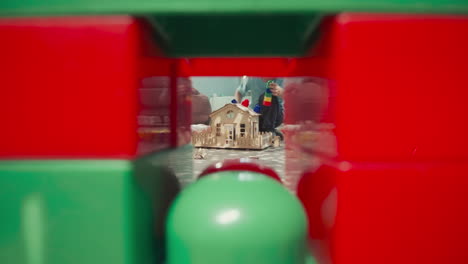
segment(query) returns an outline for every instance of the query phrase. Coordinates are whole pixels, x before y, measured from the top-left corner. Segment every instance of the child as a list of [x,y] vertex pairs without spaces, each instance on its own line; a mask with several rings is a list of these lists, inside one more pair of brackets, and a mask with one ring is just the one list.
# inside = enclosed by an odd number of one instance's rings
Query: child
[[[243,96],[250,90],[252,94],[252,100],[251,109],[258,102],[256,112],[261,114],[259,122],[259,131],[264,132],[272,132],[276,135],[279,135],[283,140],[283,135],[275,129],[283,123],[284,110],[282,97],[283,97],[284,90],[281,86],[283,83],[283,79],[279,78],[278,79],[272,78],[260,78],[256,77],[250,78],[244,76],[241,81],[241,83],[235,92],[234,96],[237,102],[241,102]],[[263,102],[265,94],[266,88],[270,89],[271,94],[269,106],[263,106]]]

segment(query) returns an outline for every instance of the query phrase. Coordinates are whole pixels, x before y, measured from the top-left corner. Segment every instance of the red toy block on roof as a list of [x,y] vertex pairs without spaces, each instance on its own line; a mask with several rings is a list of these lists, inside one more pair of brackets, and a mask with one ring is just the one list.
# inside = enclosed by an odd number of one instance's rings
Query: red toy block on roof
[[[185,100],[184,91],[191,92],[189,83],[179,86],[187,88],[179,92],[176,100],[169,100],[170,76],[177,67],[175,60],[161,58],[155,45],[148,36],[145,24],[128,16],[102,17],[30,18],[0,19],[0,34],[2,38],[0,45],[0,85],[2,89],[0,100],[0,157],[5,158],[35,157],[40,158],[98,157],[103,158],[132,157],[170,146],[171,120],[169,116],[172,109],[179,107],[190,107],[190,102]],[[177,123],[183,134],[189,134],[189,117],[184,124]],[[181,135],[177,139],[188,142],[187,136]]]

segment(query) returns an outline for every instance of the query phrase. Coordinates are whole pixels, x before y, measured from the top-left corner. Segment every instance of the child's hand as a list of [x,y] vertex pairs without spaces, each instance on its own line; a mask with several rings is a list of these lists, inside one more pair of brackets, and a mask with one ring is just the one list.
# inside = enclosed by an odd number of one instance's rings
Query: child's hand
[[272,82],[269,85],[269,87],[271,91],[274,96],[282,97],[283,93],[284,93],[284,89],[277,84],[278,83]]

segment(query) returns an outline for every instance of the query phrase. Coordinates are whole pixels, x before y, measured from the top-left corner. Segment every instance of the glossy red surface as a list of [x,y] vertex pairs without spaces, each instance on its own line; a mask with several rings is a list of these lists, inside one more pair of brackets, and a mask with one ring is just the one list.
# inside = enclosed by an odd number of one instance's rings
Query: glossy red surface
[[306,172],[299,183],[297,193],[306,210],[309,221],[309,234],[316,256],[325,263],[401,263],[464,263],[468,261],[467,245],[468,225],[468,211],[467,196],[468,180],[466,176],[468,172],[468,163],[356,163],[342,162],[333,167],[324,165],[316,171]]
[[343,14],[337,16],[333,34],[333,56],[331,65],[332,75],[337,82],[336,125],[339,153],[342,159],[369,161],[459,161],[468,159],[468,129],[466,101],[468,97],[468,48],[468,17],[458,16],[414,15]]
[[467,199],[468,177],[468,165],[464,163],[432,163],[410,164],[405,163],[379,164],[351,164],[351,170],[340,173],[337,179],[337,187],[338,207],[333,241],[334,263],[464,263],[468,263],[468,206]]
[[293,59],[283,58],[192,58],[186,60],[183,71],[193,76],[241,76],[245,75],[250,76],[277,77],[290,76],[289,70],[290,64]]
[[[307,211],[310,225],[310,238],[322,245],[313,247],[322,263],[468,263],[468,192],[468,141],[466,137],[468,125],[464,120],[468,111],[465,105],[468,83],[468,18],[455,16],[342,14],[336,17],[328,37],[331,50],[317,56],[328,59],[328,72],[320,77],[336,88],[336,93],[329,90],[328,107],[329,114],[321,115],[320,106],[306,107],[309,111],[294,108],[287,120],[288,124],[300,124],[295,131],[287,133],[286,140],[292,150],[287,158],[287,165],[297,159],[297,153],[304,155],[304,163],[317,163],[317,156],[321,157],[322,166],[306,172],[300,181],[297,192]],[[331,119],[336,127],[326,132],[336,132],[336,151],[327,152],[334,146],[330,136],[324,136],[320,126],[303,123],[308,121],[319,122]],[[307,93],[297,101],[301,104],[314,101]],[[298,88],[307,87],[303,82]]]
[[228,159],[217,163],[207,167],[204,171],[202,171],[198,177],[200,178],[210,174],[222,171],[246,171],[257,172],[265,175],[279,182],[282,182],[278,174],[271,168],[255,162],[253,160],[246,158],[239,159]]
[[[338,173],[336,169],[330,166],[324,165],[316,170],[305,171],[301,177],[297,189],[297,195],[303,204],[307,214],[309,222],[309,238],[323,240],[330,238],[330,231],[332,224],[327,222],[325,208],[326,198],[331,199],[334,189],[336,189],[336,178]],[[328,201],[332,203],[337,201]]]
[[[170,108],[177,105],[170,104],[169,81],[170,68],[176,61],[160,57],[156,46],[150,39],[144,25],[135,19],[127,16],[103,17],[31,18],[0,18],[0,34],[2,38],[0,45],[0,77],[2,89],[0,108],[0,158],[28,158],[32,157],[49,158],[75,158],[98,157],[102,158],[131,157],[170,147],[170,133],[169,118]],[[182,108],[190,107],[189,101],[175,101]],[[189,117],[185,122],[191,122]]]
[[[212,58],[208,57],[202,58],[192,58],[184,60],[185,64],[182,69],[183,74],[187,76],[241,76],[245,75],[249,76],[270,77],[305,76],[325,76],[329,73],[328,68],[328,57],[329,47],[323,47],[321,43],[315,50],[314,55],[319,51],[318,56],[302,58],[252,58],[248,57],[232,58]],[[319,42],[328,43],[329,39],[325,39]]]

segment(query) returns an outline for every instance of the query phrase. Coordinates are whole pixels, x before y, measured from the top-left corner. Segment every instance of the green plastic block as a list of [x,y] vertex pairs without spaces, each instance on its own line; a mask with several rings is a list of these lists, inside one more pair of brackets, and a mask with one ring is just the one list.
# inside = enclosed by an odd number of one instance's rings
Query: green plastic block
[[31,264],[56,264],[111,263],[115,264],[160,263],[164,257],[164,228],[165,213],[179,189],[178,181],[169,169],[152,164],[151,159],[147,158],[135,161],[115,160],[46,160],[24,161],[0,161],[0,263]]
[[0,5],[0,15],[58,15],[81,14],[153,14],[176,13],[216,13],[220,14],[231,13],[282,13],[323,12],[332,13],[345,11],[384,12],[463,13],[468,13],[468,4],[466,0],[381,0],[336,0],[332,1],[326,0],[291,0],[287,1],[279,0],[175,0],[168,1],[164,0],[90,0],[1,0]]
[[[167,264],[288,264],[306,264],[307,250],[307,222],[305,213],[299,200],[282,185],[276,181],[264,175],[250,172],[231,172],[227,171],[211,174],[202,178],[185,189],[177,198],[171,207],[167,224],[168,255]],[[307,263],[312,263],[310,257]]]

